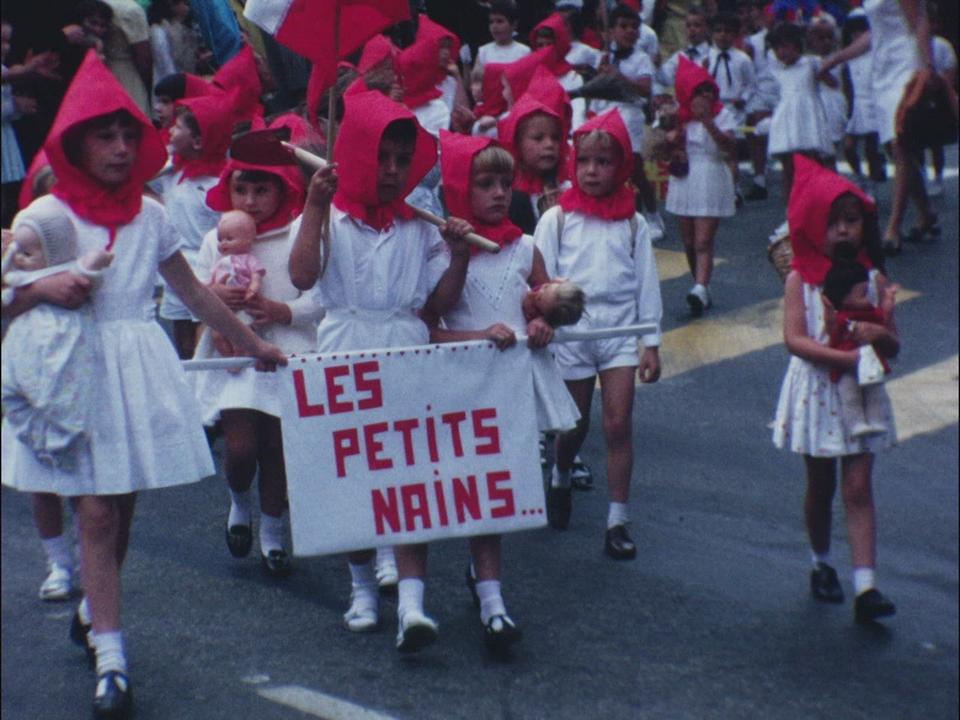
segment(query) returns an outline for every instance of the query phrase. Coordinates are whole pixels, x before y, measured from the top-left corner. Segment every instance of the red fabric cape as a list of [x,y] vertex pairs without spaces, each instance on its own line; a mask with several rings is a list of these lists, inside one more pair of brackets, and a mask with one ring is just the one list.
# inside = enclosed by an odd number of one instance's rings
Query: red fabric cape
[[252,48],[246,44],[235,56],[225,63],[212,78],[212,84],[219,89],[227,91],[237,89],[237,97],[234,113],[235,121],[246,120],[258,115],[262,116],[264,112],[260,99],[263,90]]
[[305,186],[302,173],[297,166],[270,166],[247,163],[234,159],[229,159],[221,172],[218,183],[207,192],[206,203],[210,208],[219,212],[226,212],[234,209],[230,197],[230,177],[235,170],[253,170],[267,172],[279,178],[283,185],[283,197],[277,211],[269,218],[256,226],[258,234],[287,225],[302,212],[305,198]]

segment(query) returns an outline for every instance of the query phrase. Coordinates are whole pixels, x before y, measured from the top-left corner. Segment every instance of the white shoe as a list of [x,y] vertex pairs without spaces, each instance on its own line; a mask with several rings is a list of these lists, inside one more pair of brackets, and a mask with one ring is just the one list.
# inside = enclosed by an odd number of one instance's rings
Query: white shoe
[[39,589],[38,595],[41,600],[48,601],[61,601],[70,599],[73,592],[73,588],[72,569],[55,563],[49,563],[49,573]]
[[399,616],[399,625],[396,643],[397,650],[402,653],[410,653],[418,651],[432,644],[438,638],[438,626],[434,621],[418,610],[409,610]]
[[658,210],[650,213],[644,213],[644,218],[648,224],[649,228],[651,242],[656,242],[662,239],[665,234],[665,223]]
[[343,621],[346,628],[353,632],[370,632],[377,628],[379,622],[378,597],[374,588],[353,588],[351,595],[351,606],[343,616]]
[[398,582],[398,571],[393,550],[392,548],[378,548],[376,553],[375,572],[377,583],[380,588],[386,588],[396,586]]
[[708,291],[706,287],[698,283],[691,288],[686,297],[686,300],[690,308],[691,315],[695,317],[700,317],[706,309],[712,305]]
[[935,179],[929,183],[927,189],[927,195],[931,197],[937,197],[942,195],[944,191],[944,188],[942,179]]

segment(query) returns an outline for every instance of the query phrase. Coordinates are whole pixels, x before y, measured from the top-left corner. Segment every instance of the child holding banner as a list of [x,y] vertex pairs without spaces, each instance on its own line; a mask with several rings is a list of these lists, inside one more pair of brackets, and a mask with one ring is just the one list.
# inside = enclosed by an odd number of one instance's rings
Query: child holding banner
[[[436,162],[436,141],[417,123],[414,114],[377,91],[346,94],[344,119],[333,152],[340,171],[331,166],[317,172],[311,181],[301,225],[288,265],[293,284],[302,290],[313,288],[327,313],[318,328],[318,351],[325,352],[420,345],[429,342],[429,330],[418,314],[424,308],[433,316],[441,316],[458,300],[470,257],[463,236],[472,229],[466,221],[451,217],[439,234],[433,226],[416,218],[404,199]],[[427,549],[425,544],[396,547],[399,576],[397,650],[410,653],[435,641],[438,625],[422,612]],[[352,632],[372,631],[379,623],[378,590],[372,559],[372,549],[348,554],[352,585],[351,604],[343,619]],[[329,254],[321,250],[321,237],[329,220]],[[441,234],[451,248],[449,263],[443,249]]]
[[[573,134],[576,154],[574,187],[562,194],[559,205],[546,213],[535,230],[535,244],[543,255],[548,275],[565,276],[585,290],[587,301],[585,316],[578,327],[613,327],[639,323],[653,323],[659,328],[662,306],[656,266],[646,222],[636,214],[632,190],[625,184],[631,175],[633,158],[629,134],[616,108],[590,120]],[[556,529],[566,529],[571,511],[570,467],[587,433],[593,390],[599,372],[602,395],[610,502],[604,551],[613,559],[633,559],[637,549],[627,533],[629,488],[633,457],[631,434],[635,368],[641,383],[655,382],[660,376],[660,329],[641,336],[645,348],[639,357],[633,337],[565,343],[556,348],[557,361],[582,417],[576,429],[557,437],[556,461],[547,495],[548,522]]]
[[[549,281],[541,254],[533,245],[533,240],[507,218],[514,171],[513,156],[490,138],[441,132],[441,164],[445,203],[450,213],[469,220],[480,233],[502,247],[498,254],[483,254],[471,247],[472,257],[462,295],[458,303],[443,316],[444,329],[431,317],[431,339],[442,342],[484,339],[492,341],[503,349],[516,343],[515,332],[526,332],[530,348],[534,348],[534,374],[539,430],[544,431],[566,430],[575,427],[579,412],[562,382],[553,359],[543,347],[553,338],[553,329],[542,316],[526,322],[522,305],[529,288]],[[501,535],[485,535],[470,538],[472,563],[466,579],[478,604],[487,644],[493,651],[501,653],[521,638],[521,632],[507,613],[501,593],[500,573],[501,555]],[[529,442],[535,442],[536,428],[530,427]]]

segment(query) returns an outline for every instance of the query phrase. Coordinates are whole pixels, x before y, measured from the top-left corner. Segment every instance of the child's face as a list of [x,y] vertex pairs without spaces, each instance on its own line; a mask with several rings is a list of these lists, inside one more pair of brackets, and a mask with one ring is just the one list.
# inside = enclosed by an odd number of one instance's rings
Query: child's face
[[868,293],[869,283],[865,281],[854,285],[843,299],[842,309],[849,310],[859,310],[870,309],[873,305],[869,302]]
[[242,217],[224,217],[218,225],[218,252],[222,255],[235,255],[246,254],[250,252],[255,238],[255,227],[246,219]]
[[809,49],[815,54],[819,56],[824,56],[832,52],[834,48],[835,42],[834,32],[830,26],[822,23],[811,26],[807,36]]
[[538,31],[535,37],[534,50],[535,50],[554,45],[555,41],[555,37],[553,31],[548,28],[543,28]]
[[698,45],[706,41],[708,36],[708,28],[705,15],[688,15],[685,24],[688,41],[690,45]]
[[174,18],[178,21],[183,22],[190,13],[190,4],[188,0],[178,0],[171,3],[170,6]]
[[826,234],[824,254],[832,258],[836,244],[843,242],[850,243],[858,248],[863,244],[864,218],[863,209],[859,200],[851,195],[844,195],[837,199],[831,207]]
[[380,143],[378,155],[377,191],[379,203],[391,202],[400,198],[406,184],[413,157],[414,147],[412,143],[399,142],[388,138],[383,138]]
[[484,224],[493,225],[501,223],[508,215],[513,179],[511,174],[487,171],[472,174],[470,189],[470,200],[472,213],[477,220]]
[[85,32],[98,38],[105,39],[109,31],[110,23],[104,16],[93,14],[82,19],[81,24]]
[[175,105],[173,99],[167,96],[155,94],[153,104],[154,120],[162,127],[169,127],[173,121]]
[[720,51],[728,50],[731,48],[736,38],[736,34],[731,27],[722,24],[716,26],[712,32],[712,42]]
[[96,180],[107,187],[116,187],[127,181],[137,159],[141,132],[138,125],[117,120],[106,127],[89,127],[83,134],[80,141],[79,167]]
[[797,62],[801,55],[801,49],[792,43],[784,43],[773,48],[774,53],[778,61],[787,66],[791,66]]
[[556,119],[541,113],[536,113],[523,121],[518,130],[518,146],[521,164],[530,170],[542,175],[555,173],[558,165],[562,140],[561,135],[560,124]]
[[271,218],[279,209],[283,195],[282,185],[279,180],[270,180],[248,181],[240,179],[241,171],[235,171],[231,177],[230,184],[230,192],[231,206],[235,209],[244,211],[253,218],[255,222],[259,224]]
[[621,158],[620,151],[612,143],[604,143],[597,140],[585,140],[577,147],[576,169],[577,183],[584,192],[593,197],[601,197],[610,194],[614,189],[617,171]]
[[627,17],[618,17],[612,29],[612,36],[618,47],[623,48],[634,48],[639,37],[639,30],[640,24],[636,19]]
[[202,143],[201,138],[194,136],[185,119],[181,116],[176,119],[170,130],[170,145],[173,153],[183,159],[188,160],[198,158],[202,149]]
[[489,17],[489,31],[495,42],[499,44],[509,44],[512,40],[514,30],[513,25],[507,17],[497,14],[491,14]]
[[47,267],[47,262],[40,237],[32,228],[21,226],[14,231],[13,238],[17,245],[13,260],[13,264],[16,269],[27,272],[41,269]]

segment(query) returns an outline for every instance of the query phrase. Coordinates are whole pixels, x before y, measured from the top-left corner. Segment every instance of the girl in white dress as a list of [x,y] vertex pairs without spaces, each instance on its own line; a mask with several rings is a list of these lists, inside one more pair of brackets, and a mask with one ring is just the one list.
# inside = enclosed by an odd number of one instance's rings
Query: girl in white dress
[[783,170],[784,197],[789,198],[793,179],[793,154],[798,153],[819,161],[833,153],[828,135],[826,114],[819,96],[817,75],[820,65],[816,58],[803,54],[804,29],[790,23],[780,23],[768,35],[768,42],[776,58],[771,64],[771,69],[780,86],[779,101],[772,117],[768,142],[768,153],[781,162]]
[[[884,278],[874,202],[855,185],[802,156],[796,156],[797,182],[787,210],[794,258],[785,286],[784,339],[792,356],[781,389],[774,425],[773,444],[805,456],[807,487],[804,509],[812,556],[811,591],[814,598],[822,602],[841,603],[844,595],[835,571],[828,563],[831,533],[831,505],[836,490],[838,458],[852,555],[856,622],[866,622],[895,613],[895,606],[875,588],[876,521],[871,484],[874,453],[891,445],[896,437],[888,398],[883,398],[886,431],[882,435],[853,437],[843,426],[837,384],[830,381],[831,369],[856,370],[861,350],[840,350],[827,346],[835,312],[824,299],[821,288],[836,247],[844,242],[859,249],[858,261],[871,269],[868,298],[875,305],[889,284]],[[899,341],[892,317],[886,325],[860,322],[852,332],[854,343],[872,345],[881,354],[892,358],[899,350]]]
[[689,267],[695,283],[686,297],[692,316],[699,316],[712,305],[708,287],[713,271],[714,241],[720,218],[735,215],[735,184],[727,159],[735,150],[736,117],[720,102],[718,84],[703,67],[681,56],[676,75],[676,95],[679,106],[680,143],[684,143],[689,169],[685,176],[671,175],[666,202],[667,211],[679,216],[681,235]]
[[[829,152],[823,157],[825,166],[834,170],[838,147],[845,137],[849,111],[848,102],[842,87],[842,68],[835,68],[823,74],[823,82],[818,83],[817,88],[827,122],[826,127],[826,135],[829,145]],[[826,57],[835,50],[838,39],[837,25],[832,16],[827,13],[821,13],[812,20],[807,31],[807,40],[811,53],[818,58]]]
[[[872,56],[868,53],[852,59],[845,64],[849,74],[850,92],[852,108],[847,125],[844,146],[845,157],[859,183],[867,180],[863,173],[858,148],[859,143],[863,140],[869,171],[869,182],[882,182],[886,180],[885,160],[880,152],[877,128],[878,124],[872,86]],[[870,29],[864,12],[851,12],[843,26],[842,37],[844,47],[849,46]]]
[[[2,480],[5,485],[32,492],[50,492],[70,497],[79,520],[83,580],[87,596],[74,618],[70,636],[94,649],[98,679],[94,703],[94,717],[126,718],[132,703],[120,622],[120,568],[127,548],[136,491],[193,482],[212,474],[213,466],[195,401],[170,341],[153,318],[153,291],[157,270],[192,310],[244,352],[270,364],[286,361],[278,349],[255,336],[211,293],[198,282],[178,249],[178,239],[161,205],[143,196],[143,184],[162,168],[167,157],[159,134],[93,51],[89,52],[66,94],[44,148],[58,180],[52,193],[34,202],[68,215],[77,232],[79,253],[107,249],[115,256],[90,304],[100,350],[94,375],[99,380],[89,413],[94,419],[87,445],[71,471],[41,464],[30,449],[14,436],[5,419],[2,430]],[[90,282],[72,273],[61,273],[19,289],[3,315],[14,318],[42,302],[78,309],[88,298]]]

